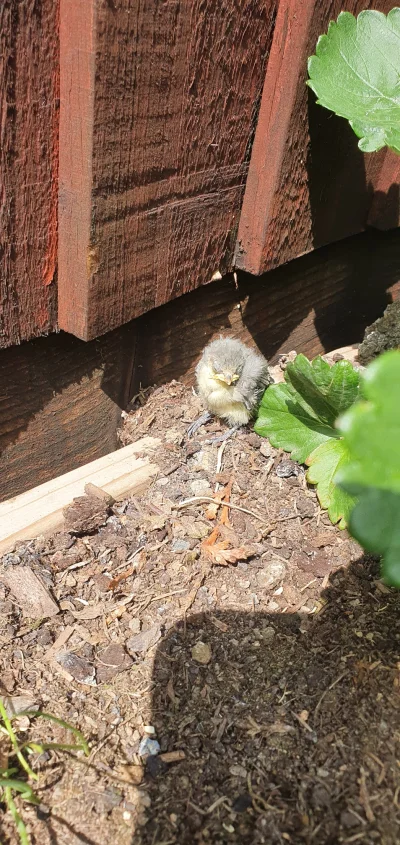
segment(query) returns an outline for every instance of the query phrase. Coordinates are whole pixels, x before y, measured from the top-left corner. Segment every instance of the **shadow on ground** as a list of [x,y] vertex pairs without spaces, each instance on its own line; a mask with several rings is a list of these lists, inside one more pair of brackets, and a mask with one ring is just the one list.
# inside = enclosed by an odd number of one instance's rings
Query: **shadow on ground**
[[[398,596],[376,581],[376,563],[362,559],[347,570],[334,573],[317,615],[246,613],[220,610],[193,615],[173,628],[157,651],[154,670],[153,720],[163,751],[183,750],[185,761],[168,765],[153,756],[147,766],[147,785],[151,798],[150,821],[135,832],[131,845],[209,843],[317,843],[321,845],[356,842],[394,845],[400,837],[400,774],[396,759],[400,725],[399,706],[399,643]],[[204,666],[193,660],[192,648],[200,641],[210,649],[210,661]]]

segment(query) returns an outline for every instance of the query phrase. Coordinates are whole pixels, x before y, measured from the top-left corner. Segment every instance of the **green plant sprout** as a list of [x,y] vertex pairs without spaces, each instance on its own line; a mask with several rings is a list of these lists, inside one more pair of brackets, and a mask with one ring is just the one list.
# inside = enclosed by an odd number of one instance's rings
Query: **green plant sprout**
[[335,484],[334,477],[337,471],[345,466],[349,459],[347,446],[341,434],[335,427],[336,418],[355,402],[359,394],[359,376],[348,361],[340,361],[331,366],[319,356],[311,362],[301,353],[285,370],[285,383],[272,385],[265,390],[254,429],[260,436],[268,437],[272,445],[290,452],[292,459],[309,465],[307,480],[316,485],[318,498],[322,507],[326,509],[332,522],[342,528],[346,527],[354,501],[353,496]]
[[40,804],[40,800],[28,782],[22,778],[24,774],[29,779],[37,782],[39,778],[29,764],[27,757],[35,752],[40,754],[49,749],[83,751],[85,755],[89,756],[89,747],[84,737],[80,731],[65,721],[43,711],[26,711],[17,715],[22,716],[47,719],[69,730],[76,737],[77,742],[73,744],[36,742],[30,740],[25,743],[20,744],[12,725],[12,717],[8,716],[6,708],[0,697],[0,732],[6,736],[11,747],[7,755],[7,759],[15,757],[19,765],[7,766],[0,768],[0,800],[3,800],[11,815],[19,837],[20,845],[30,845],[30,838],[25,824],[14,801],[15,793],[20,794],[22,800],[35,805]]
[[359,148],[364,152],[374,152],[386,146],[400,155],[400,8],[395,7],[387,15],[374,10],[363,10],[356,19],[350,12],[341,12],[336,21],[330,22],[327,34],[320,35],[316,47],[316,54],[308,59],[309,79],[307,83],[315,93],[319,104],[347,119],[359,140]]

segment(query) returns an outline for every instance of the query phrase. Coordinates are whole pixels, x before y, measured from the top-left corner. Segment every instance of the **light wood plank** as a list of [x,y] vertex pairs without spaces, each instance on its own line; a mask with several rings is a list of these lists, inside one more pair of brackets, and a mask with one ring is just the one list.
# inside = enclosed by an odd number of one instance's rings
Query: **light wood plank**
[[32,489],[0,504],[0,554],[12,548],[15,542],[29,539],[61,529],[63,524],[63,508],[70,504],[74,498],[84,495],[86,483],[91,483],[104,490],[116,499],[121,498],[129,493],[140,493],[158,473],[158,466],[150,460],[161,443],[157,438],[145,437],[134,443]]

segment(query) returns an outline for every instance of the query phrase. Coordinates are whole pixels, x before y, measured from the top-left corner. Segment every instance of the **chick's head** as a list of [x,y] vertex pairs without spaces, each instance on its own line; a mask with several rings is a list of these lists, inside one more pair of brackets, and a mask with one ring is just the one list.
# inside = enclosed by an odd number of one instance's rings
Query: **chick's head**
[[235,384],[239,380],[243,370],[245,359],[243,343],[230,338],[222,338],[213,342],[206,347],[205,354],[206,360],[212,376],[216,381],[230,386]]

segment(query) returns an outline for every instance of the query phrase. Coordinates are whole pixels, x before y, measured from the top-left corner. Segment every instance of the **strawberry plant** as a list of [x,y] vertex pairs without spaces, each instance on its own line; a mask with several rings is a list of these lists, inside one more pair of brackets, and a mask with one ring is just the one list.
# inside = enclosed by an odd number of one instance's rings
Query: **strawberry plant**
[[301,353],[285,370],[285,383],[272,385],[265,392],[259,409],[255,429],[261,436],[268,437],[273,446],[281,448],[290,453],[293,459],[308,465],[307,480],[317,486],[317,493],[321,506],[327,510],[331,520],[342,528],[346,526],[354,501],[353,495],[343,488],[338,487],[334,480],[335,474],[349,462],[348,447],[341,434],[335,427],[336,418],[355,402],[359,394],[359,376],[348,361],[340,361],[331,366],[319,356],[311,362]]
[[316,46],[316,54],[308,59],[309,80],[308,84],[316,94],[318,103],[342,117],[347,118],[353,130],[360,140],[358,146],[364,152],[372,152],[387,146],[400,155],[400,8],[395,7],[387,15],[373,10],[362,11],[356,19],[350,12],[341,12],[336,21],[330,22],[327,34],[321,35]]

